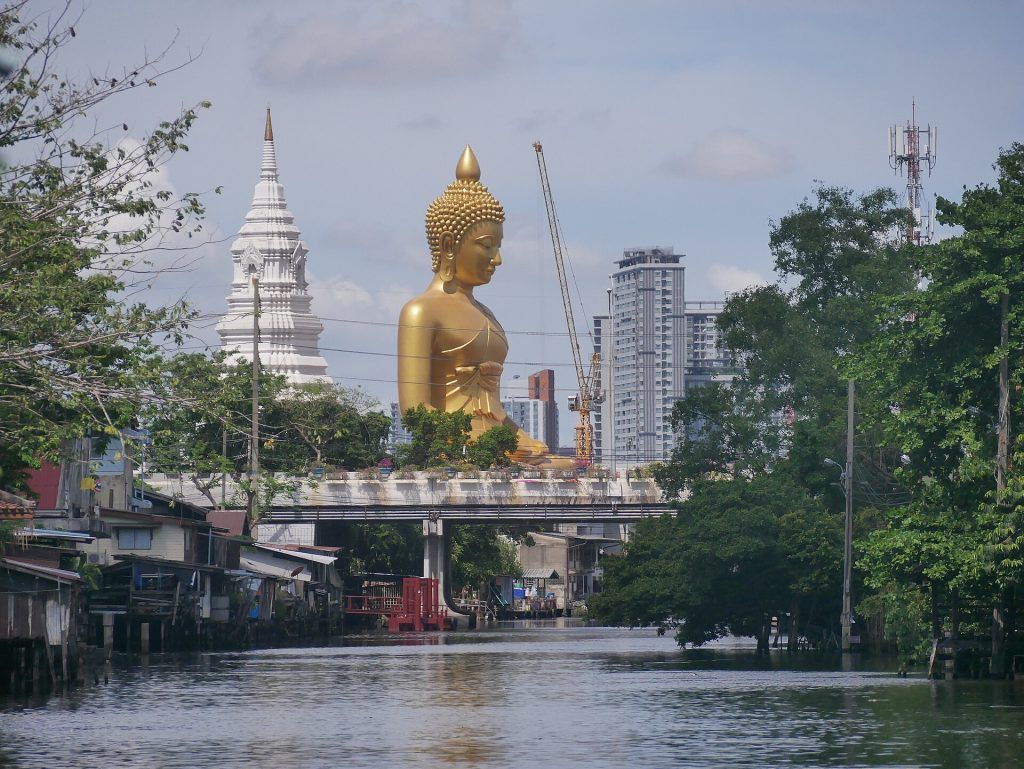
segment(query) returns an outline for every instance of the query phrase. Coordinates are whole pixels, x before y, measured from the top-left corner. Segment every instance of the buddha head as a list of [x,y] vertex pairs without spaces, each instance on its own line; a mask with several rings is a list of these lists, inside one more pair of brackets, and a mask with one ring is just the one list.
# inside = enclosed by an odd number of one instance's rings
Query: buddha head
[[456,178],[428,208],[426,216],[426,234],[432,257],[433,270],[442,280],[446,289],[456,283],[470,287],[487,283],[496,268],[501,263],[500,250],[503,233],[504,210],[501,205],[480,181],[480,168],[472,149],[467,146],[457,165]]

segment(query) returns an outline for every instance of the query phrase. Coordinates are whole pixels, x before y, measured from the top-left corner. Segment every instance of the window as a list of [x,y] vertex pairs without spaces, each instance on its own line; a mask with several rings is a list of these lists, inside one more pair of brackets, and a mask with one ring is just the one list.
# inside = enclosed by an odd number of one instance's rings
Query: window
[[118,549],[127,550],[147,550],[151,549],[152,543],[152,533],[151,529],[145,528],[117,528],[118,544]]

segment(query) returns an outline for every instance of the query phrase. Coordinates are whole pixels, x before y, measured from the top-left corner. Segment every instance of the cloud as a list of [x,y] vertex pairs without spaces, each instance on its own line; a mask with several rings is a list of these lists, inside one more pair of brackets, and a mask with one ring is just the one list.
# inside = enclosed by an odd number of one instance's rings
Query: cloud
[[310,291],[315,298],[317,304],[324,308],[332,308],[332,312],[349,313],[374,306],[374,299],[368,290],[351,280],[333,277],[322,279],[310,277]]
[[514,17],[499,4],[465,1],[454,4],[448,17],[443,17],[434,4],[418,4],[393,0],[389,2],[366,3],[359,9],[347,10],[344,16],[311,16],[297,23],[271,23],[259,25],[260,35],[270,30],[261,47],[263,55],[255,64],[255,73],[267,83],[292,87],[310,86],[320,89],[326,84],[372,86],[420,85],[440,81],[481,75],[497,70],[503,63],[517,26]]
[[712,265],[709,270],[708,275],[710,283],[718,290],[724,293],[734,293],[755,285],[761,285],[767,282],[761,275],[754,271],[730,265]]
[[793,156],[785,148],[773,147],[744,131],[731,129],[718,132],[702,140],[685,156],[672,156],[663,161],[660,168],[667,173],[678,177],[730,182],[771,178],[784,174],[794,167]]
[[314,314],[351,319],[396,321],[403,304],[419,292],[406,286],[392,282],[380,288],[367,288],[353,280],[347,278],[311,276],[309,289],[314,298]]

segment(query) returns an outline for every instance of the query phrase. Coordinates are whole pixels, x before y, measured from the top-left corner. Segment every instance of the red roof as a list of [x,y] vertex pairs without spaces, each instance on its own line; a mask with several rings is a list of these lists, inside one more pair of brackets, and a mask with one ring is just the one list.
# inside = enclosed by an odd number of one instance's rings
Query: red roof
[[60,479],[60,466],[44,460],[38,469],[30,469],[27,473],[28,477],[26,485],[38,498],[38,508],[44,510],[50,510],[58,508],[58,487]]
[[207,522],[217,528],[226,530],[231,536],[239,536],[248,535],[248,528],[247,511],[243,510],[209,510],[206,515]]

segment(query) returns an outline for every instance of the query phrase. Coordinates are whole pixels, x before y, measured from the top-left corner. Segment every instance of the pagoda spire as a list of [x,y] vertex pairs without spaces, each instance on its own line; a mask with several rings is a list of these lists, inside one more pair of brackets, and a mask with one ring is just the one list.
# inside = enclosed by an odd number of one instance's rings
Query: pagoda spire
[[270,107],[268,106],[266,112],[266,120],[264,134],[264,142],[261,167],[260,179],[273,182],[278,182],[278,172],[276,154],[274,142]]
[[327,380],[326,362],[319,352],[319,337],[323,329],[322,322],[313,314],[306,276],[307,245],[302,241],[278,178],[278,170],[270,111],[267,107],[259,180],[255,187],[251,207],[231,248],[234,273],[228,301],[228,312],[218,325],[222,348],[238,359],[249,359],[253,343],[252,315],[254,311],[254,293],[248,270],[254,258],[259,258],[259,283],[261,298],[259,346],[261,364],[266,370],[284,375],[291,384]]

